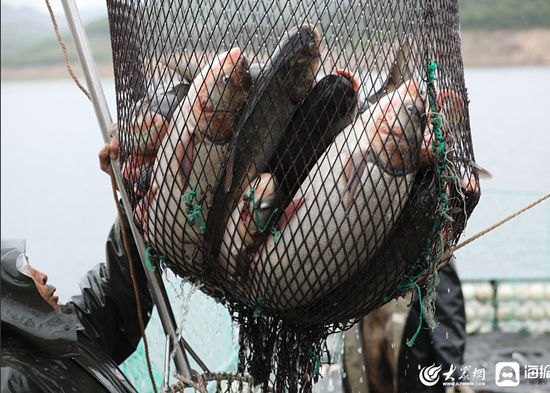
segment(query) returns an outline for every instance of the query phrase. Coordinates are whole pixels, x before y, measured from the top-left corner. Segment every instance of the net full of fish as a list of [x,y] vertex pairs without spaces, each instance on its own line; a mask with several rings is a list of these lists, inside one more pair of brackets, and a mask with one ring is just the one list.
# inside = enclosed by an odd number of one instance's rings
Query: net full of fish
[[[456,242],[481,193],[470,140],[466,96],[461,65],[456,2],[442,0],[434,2],[390,1],[385,9],[376,2],[342,3],[315,1],[299,6],[293,3],[250,6],[213,2],[208,10],[199,4],[111,1],[109,10],[117,86],[122,171],[132,202],[134,219],[154,253],[179,275],[206,284],[201,288],[237,310],[253,310],[297,324],[330,324],[356,319],[401,293],[395,287],[405,281],[423,283],[411,270],[414,265],[429,272],[432,258]],[[435,111],[429,100],[426,68],[430,59],[439,63],[435,83],[435,110],[443,121],[436,136],[431,115]],[[440,210],[444,194],[449,201],[441,231],[434,233],[434,221]],[[445,141],[445,152],[433,148],[436,139]]]
[[[199,70],[189,74],[170,86],[160,86],[138,105],[129,130],[132,154],[127,158],[123,168],[124,177],[139,197],[134,216],[150,245],[182,273],[197,278],[253,307],[259,299],[263,299],[263,308],[277,315],[289,315],[304,321],[324,321],[314,312],[305,312],[359,273],[363,274],[375,254],[386,241],[408,200],[421,160],[428,162],[431,152],[426,95],[408,70],[404,58],[411,53],[408,41],[402,44],[384,84],[376,93],[361,102],[358,79],[347,69],[335,69],[325,75],[319,69],[322,48],[321,35],[313,25],[305,24],[291,29],[283,35],[277,48],[264,64],[249,64],[245,53],[238,46],[216,56]],[[225,280],[217,283],[212,271],[224,271]]]

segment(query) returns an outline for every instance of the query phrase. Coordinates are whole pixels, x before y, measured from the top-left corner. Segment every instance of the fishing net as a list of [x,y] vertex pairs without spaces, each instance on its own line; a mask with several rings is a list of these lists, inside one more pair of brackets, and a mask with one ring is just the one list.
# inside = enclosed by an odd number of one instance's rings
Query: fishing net
[[[480,195],[470,135],[467,94],[464,84],[456,0],[330,1],[254,1],[238,0],[197,2],[108,0],[116,86],[121,169],[134,212],[134,218],[148,245],[149,263],[163,264],[190,282],[200,282],[203,291],[225,304],[240,325],[240,371],[248,370],[257,383],[281,391],[308,391],[317,376],[324,338],[332,332],[346,328],[375,308],[421,285],[433,286],[437,281],[437,268],[446,250],[455,245]],[[433,292],[428,290],[424,308],[429,321]]]

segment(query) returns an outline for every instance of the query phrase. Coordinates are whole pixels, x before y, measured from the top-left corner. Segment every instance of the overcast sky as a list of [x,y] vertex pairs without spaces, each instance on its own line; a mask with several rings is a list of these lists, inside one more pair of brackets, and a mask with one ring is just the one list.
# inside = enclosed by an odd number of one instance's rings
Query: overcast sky
[[[26,6],[45,12],[47,12],[46,4],[44,0],[2,0],[2,4],[8,4],[14,6]],[[106,2],[101,0],[75,0],[78,8],[81,9],[99,8],[106,7]],[[63,8],[60,0],[50,0],[50,3],[55,13],[56,12],[63,12]]]

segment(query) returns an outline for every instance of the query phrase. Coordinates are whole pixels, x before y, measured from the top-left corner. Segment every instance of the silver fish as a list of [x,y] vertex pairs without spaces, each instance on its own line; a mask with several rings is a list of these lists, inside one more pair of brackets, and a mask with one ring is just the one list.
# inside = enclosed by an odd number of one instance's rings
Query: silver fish
[[202,257],[199,249],[201,244],[205,223],[207,219],[210,193],[226,152],[227,145],[233,134],[235,118],[249,91],[251,84],[247,61],[239,48],[234,48],[228,52],[219,55],[210,66],[205,67],[195,79],[188,94],[175,112],[174,118],[155,160],[152,184],[148,193],[137,207],[135,215],[137,220],[141,225],[148,241],[155,247],[156,251],[166,256],[183,270],[198,273],[202,267]]
[[250,275],[250,295],[252,300],[260,296],[266,299],[265,307],[276,312],[288,311],[305,306],[322,297],[357,271],[362,263],[375,253],[400,215],[402,209],[407,200],[419,163],[418,153],[423,130],[423,116],[425,112],[425,102],[416,81],[407,81],[393,93],[385,97],[368,112],[361,115],[356,122],[342,131],[311,171],[279,224],[281,233],[278,242],[271,235],[252,260],[254,268]]

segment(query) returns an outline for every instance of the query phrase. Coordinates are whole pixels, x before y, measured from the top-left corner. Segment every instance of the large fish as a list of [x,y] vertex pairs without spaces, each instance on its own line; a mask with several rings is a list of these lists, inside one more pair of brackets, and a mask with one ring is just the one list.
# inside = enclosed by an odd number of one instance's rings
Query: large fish
[[227,145],[233,135],[235,118],[249,91],[251,84],[247,61],[239,48],[234,48],[228,52],[220,55],[195,78],[187,95],[176,111],[169,129],[155,160],[153,178],[151,187],[136,209],[136,220],[140,223],[148,241],[160,252],[183,269],[192,269],[198,273],[201,268],[201,258],[199,247],[202,242],[202,236],[210,202],[210,194],[226,152]]
[[288,125],[297,106],[311,89],[320,64],[320,35],[313,26],[307,24],[290,30],[282,40],[258,77],[248,99],[240,120],[237,134],[231,150],[228,154],[228,165],[220,174],[213,199],[210,218],[205,236],[206,244],[212,254],[217,257],[224,230],[230,217],[244,190],[265,168],[273,153],[280,138]]
[[425,103],[417,82],[407,81],[393,93],[387,96],[339,134],[327,151],[313,168],[289,207],[280,226],[280,237],[278,241],[271,235],[255,256],[249,286],[255,290],[248,292],[252,300],[261,297],[267,300],[263,306],[279,313],[302,307],[320,298],[357,272],[361,264],[377,251],[378,246],[384,242],[408,198],[419,163],[419,147],[423,131],[423,116],[425,112]]
[[[412,276],[421,272],[413,268],[420,254],[424,251],[433,226],[436,209],[439,202],[439,183],[433,171],[420,168],[417,172],[407,200],[398,218],[395,222],[382,245],[380,245],[375,253],[364,260],[360,271],[361,277],[353,276],[342,282],[323,298],[314,304],[316,309],[320,309],[324,307],[338,309],[341,304],[340,313],[336,311],[335,320],[342,320],[354,318],[353,310],[377,308],[388,300],[385,296],[389,294],[401,295],[403,293],[395,292],[395,282],[401,282],[404,273]],[[370,270],[376,271],[385,270],[384,283],[373,280],[368,280],[366,276]],[[350,299],[348,290],[352,285],[357,297]],[[301,310],[301,315],[306,315],[307,310]],[[315,314],[310,316],[315,319]]]
[[280,203],[283,208],[288,205],[313,166],[338,134],[355,118],[358,104],[358,84],[355,78],[347,71],[337,71],[325,76],[316,84],[296,111],[289,126],[285,131],[268,166],[269,172],[273,174],[279,183]]

